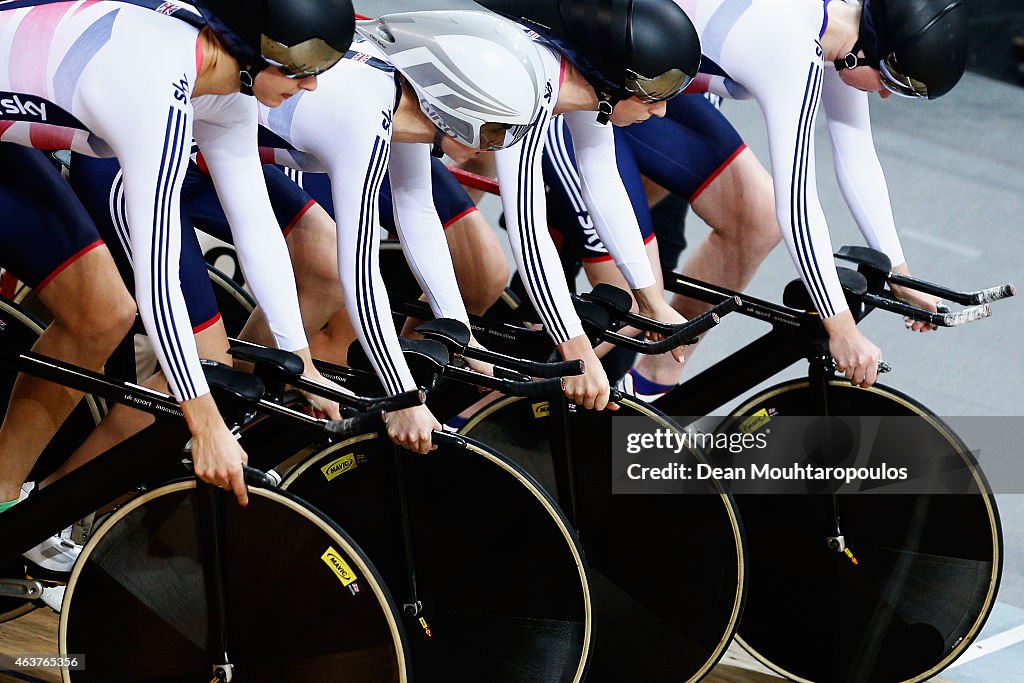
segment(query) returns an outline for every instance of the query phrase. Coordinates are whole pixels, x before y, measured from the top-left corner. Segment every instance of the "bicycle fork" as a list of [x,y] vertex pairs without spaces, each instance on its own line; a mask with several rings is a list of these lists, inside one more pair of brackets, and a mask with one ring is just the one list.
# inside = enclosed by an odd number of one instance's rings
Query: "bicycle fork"
[[393,446],[392,450],[395,469],[396,493],[402,529],[403,552],[405,561],[407,584],[407,601],[403,602],[402,607],[403,613],[410,618],[416,618],[427,637],[432,637],[431,629],[422,615],[423,605],[418,594],[412,524],[410,519],[408,498],[409,492],[407,468],[403,459],[403,451],[397,446]]
[[[820,398],[825,431],[825,461],[829,463],[834,461],[831,452],[834,444],[831,427],[831,414],[829,402],[830,381],[834,375],[834,362],[827,350],[827,341],[820,345],[816,355],[810,361],[809,377],[812,388],[817,390]],[[830,550],[845,555],[854,566],[859,564],[851,549],[847,547],[845,537],[842,530],[838,495],[833,492],[830,496],[831,519],[830,528],[831,535],[826,536],[826,545]]]
[[201,555],[204,559],[204,580],[208,618],[207,651],[211,660],[212,676],[211,683],[229,683],[233,677],[233,667],[228,654],[228,643],[227,592],[224,556],[226,549],[226,538],[224,514],[226,492],[211,485],[198,483],[199,490],[197,497],[198,517],[197,521]]

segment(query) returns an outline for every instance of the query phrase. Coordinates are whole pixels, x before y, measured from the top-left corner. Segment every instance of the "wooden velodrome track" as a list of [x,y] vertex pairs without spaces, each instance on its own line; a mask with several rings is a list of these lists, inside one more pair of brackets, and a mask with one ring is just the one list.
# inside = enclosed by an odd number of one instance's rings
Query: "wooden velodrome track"
[[[11,654],[16,653],[39,655],[44,654],[56,654],[57,615],[46,609],[39,609],[18,619],[0,625],[0,652]],[[737,646],[733,645],[721,662],[705,680],[706,683],[778,683],[781,679],[771,674]],[[61,679],[57,669],[20,672],[13,675],[0,671],[0,683],[18,683],[43,681],[47,683],[59,683]],[[934,683],[942,683],[943,679],[936,678]]]

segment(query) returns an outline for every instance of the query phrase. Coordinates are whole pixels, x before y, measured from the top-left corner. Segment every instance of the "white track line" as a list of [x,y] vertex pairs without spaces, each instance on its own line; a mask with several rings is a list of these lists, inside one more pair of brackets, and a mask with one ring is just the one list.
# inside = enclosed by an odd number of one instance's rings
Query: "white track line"
[[1024,641],[1024,625],[1020,625],[1002,633],[989,637],[974,644],[958,659],[945,670],[948,671],[1021,642]]

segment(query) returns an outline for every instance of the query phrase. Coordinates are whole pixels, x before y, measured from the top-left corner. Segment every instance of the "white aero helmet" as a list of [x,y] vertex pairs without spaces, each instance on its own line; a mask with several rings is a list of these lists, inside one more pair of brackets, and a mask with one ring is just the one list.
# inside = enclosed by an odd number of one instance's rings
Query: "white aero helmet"
[[357,22],[357,31],[383,51],[394,66],[409,82],[416,93],[421,109],[441,131],[469,147],[490,150],[509,147],[524,137],[538,117],[546,91],[543,65],[536,46],[516,24],[489,12],[460,10],[391,13],[374,20]]

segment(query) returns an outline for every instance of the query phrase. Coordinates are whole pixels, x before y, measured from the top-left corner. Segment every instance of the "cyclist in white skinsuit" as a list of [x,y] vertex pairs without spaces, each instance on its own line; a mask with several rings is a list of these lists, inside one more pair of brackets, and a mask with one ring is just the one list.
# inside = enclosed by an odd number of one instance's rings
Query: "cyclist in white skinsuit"
[[[185,11],[167,2],[157,11],[121,2],[13,2],[0,6],[0,90],[21,103],[16,112],[7,107],[0,140],[46,149],[68,148],[93,156],[118,156],[125,171],[124,191],[131,232],[138,307],[174,393],[179,400],[193,434],[193,456],[197,476],[233,491],[243,504],[247,497],[240,469],[246,457],[216,410],[199,363],[178,280],[180,237],[179,194],[193,134],[202,146],[231,222],[238,226],[239,251],[280,346],[300,353],[311,367],[291,277],[271,282],[259,273],[292,273],[287,252],[269,204],[255,144],[257,116],[255,100],[239,93],[243,73],[259,98],[272,105],[303,88],[316,87],[311,72],[301,72],[304,63],[325,69],[348,46],[344,18],[353,12],[346,0],[323,0],[314,4],[320,15],[334,17],[339,28],[322,40],[319,25],[292,46],[319,39],[323,49],[306,52],[293,62],[284,35],[266,56],[278,65],[265,69],[252,62],[240,65],[211,31],[162,14]],[[276,3],[276,26],[256,28],[255,43],[261,32],[295,28],[285,20],[292,10],[286,0]],[[282,68],[304,78],[286,78]],[[26,474],[32,463],[21,463]]]
[[[468,321],[441,223],[434,208],[431,190],[429,145],[434,139],[434,128],[420,110],[412,90],[397,73],[388,56],[368,42],[356,42],[345,60],[321,78],[316,92],[302,92],[277,109],[260,108],[261,124],[278,139],[262,136],[261,145],[272,146],[274,161],[303,171],[325,173],[330,177],[338,236],[338,265],[350,321],[387,391],[395,393],[416,388],[403,356],[392,323],[388,296],[379,272],[378,248],[379,244],[378,198],[385,171],[390,172],[395,219],[406,257],[421,283],[436,316]],[[512,22],[482,12],[439,12],[450,42],[454,35],[479,37],[475,47],[503,66],[511,91],[503,105],[505,117],[527,126],[535,119],[540,93],[531,86],[536,72],[536,50]],[[404,447],[421,453],[431,449],[430,431],[442,428],[424,405],[386,415],[389,436]],[[437,46],[450,59],[459,60],[457,50]],[[500,144],[511,144],[502,127]]]
[[[869,244],[889,255],[896,272],[909,273],[896,231],[886,184],[871,137],[867,92],[936,97],[951,89],[963,72],[966,55],[965,11],[958,0],[871,0],[863,11],[859,3],[823,0],[677,0],[690,16],[700,34],[704,57],[700,74],[690,88],[735,98],[753,97],[763,110],[768,132],[778,220],[787,245],[830,335],[830,350],[839,368],[855,385],[870,386],[875,380],[881,351],[857,329],[845,301],[834,266],[828,228],[816,191],[813,130],[820,101],[824,103],[837,177],[849,207]],[[894,286],[896,295],[935,311],[937,299]]]
[[[554,246],[547,230],[541,161],[544,137],[552,116],[563,112],[577,144],[576,153],[588,208],[602,239],[632,289],[641,313],[670,323],[683,321],[665,302],[649,263],[636,220],[616,169],[613,132],[606,124],[626,125],[664,114],[664,101],[680,92],[696,72],[700,46],[688,18],[669,0],[638,0],[619,13],[589,13],[598,34],[619,37],[618,42],[589,43],[591,64],[578,53],[579,46],[524,28],[539,47],[545,74],[543,105],[535,124],[521,145],[495,152],[495,160],[512,250],[533,304],[564,359],[584,359],[586,374],[566,380],[566,396],[585,407],[602,409],[608,404],[609,382],[573,308]],[[512,18],[536,17],[524,3],[507,1],[481,3]],[[451,136],[458,136],[457,127],[446,126],[441,115],[431,117]],[[375,39],[384,51],[392,44],[385,34]],[[551,10],[555,3],[543,2],[541,10]]]

